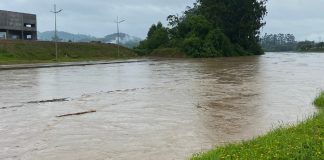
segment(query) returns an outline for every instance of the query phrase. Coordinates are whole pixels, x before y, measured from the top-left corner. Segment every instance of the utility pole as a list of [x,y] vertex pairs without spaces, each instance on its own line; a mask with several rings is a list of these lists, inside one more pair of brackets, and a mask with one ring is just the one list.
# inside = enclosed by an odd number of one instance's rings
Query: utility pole
[[63,11],[62,9],[61,9],[57,11],[56,4],[54,4],[54,11],[50,11],[53,13],[54,13],[55,17],[55,32],[54,39],[55,43],[56,61],[58,61],[58,46],[57,42],[58,43],[57,28],[57,14]]
[[119,28],[119,24],[125,21],[126,20],[123,20],[119,21],[119,17],[117,15],[117,21],[114,22],[117,24],[117,40],[118,54],[118,58],[120,54],[120,35]]

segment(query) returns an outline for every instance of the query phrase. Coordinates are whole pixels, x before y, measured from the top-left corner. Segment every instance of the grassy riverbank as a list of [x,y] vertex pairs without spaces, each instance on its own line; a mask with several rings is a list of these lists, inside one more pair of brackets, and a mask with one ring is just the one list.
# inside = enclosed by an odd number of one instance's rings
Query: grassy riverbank
[[250,160],[252,159],[259,160],[270,159],[268,160],[277,159],[285,159],[308,160],[322,160],[324,157],[324,92],[318,96],[314,102],[315,105],[319,107],[319,113],[318,113],[312,117],[296,126],[282,127],[270,132],[266,135],[262,136],[250,141],[246,141],[239,144],[230,144],[202,154],[194,156],[191,160],[232,160],[237,159]]
[[[9,64],[32,63],[48,63],[55,62],[55,47],[53,42],[32,41],[10,41],[0,40],[0,64]],[[117,54],[117,46],[113,44],[106,44],[84,43],[73,43],[59,42],[59,62],[67,62],[97,60],[103,60],[120,59],[133,58],[137,56],[132,50],[124,47],[120,47],[120,55]]]

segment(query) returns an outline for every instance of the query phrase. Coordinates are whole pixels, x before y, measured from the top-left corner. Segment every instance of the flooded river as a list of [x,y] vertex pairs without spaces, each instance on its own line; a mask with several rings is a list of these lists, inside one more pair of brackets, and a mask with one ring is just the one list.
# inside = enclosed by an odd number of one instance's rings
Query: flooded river
[[[251,138],[265,133],[280,124],[295,123],[313,114],[316,110],[311,102],[324,86],[324,54],[310,53],[306,54],[288,53],[268,53],[264,56],[209,59],[188,59],[170,60],[74,67],[33,69],[0,71],[0,159],[43,160],[56,160],[60,159],[79,160],[124,160],[128,159],[155,160],[169,160],[188,159],[194,153],[207,150],[222,144]],[[97,111],[89,114],[61,117],[56,116],[87,111]]]

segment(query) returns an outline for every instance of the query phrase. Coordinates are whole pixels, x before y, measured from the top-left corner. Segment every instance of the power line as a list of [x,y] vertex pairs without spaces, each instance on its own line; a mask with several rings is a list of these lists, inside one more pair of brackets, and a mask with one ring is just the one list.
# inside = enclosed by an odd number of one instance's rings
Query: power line
[[63,11],[63,9],[57,10],[56,5],[55,3],[54,5],[54,11],[50,11],[53,13],[54,13],[55,17],[55,31],[54,35],[55,33],[54,37],[55,45],[56,57],[56,61],[58,61],[58,47],[57,40],[58,42],[57,29],[57,14]]
[[119,21],[119,17],[117,15],[117,21],[114,22],[117,24],[117,40],[118,54],[117,52],[119,58],[120,52],[120,43],[119,45],[120,41],[120,35],[119,28],[119,24],[126,21],[127,20],[123,20]]

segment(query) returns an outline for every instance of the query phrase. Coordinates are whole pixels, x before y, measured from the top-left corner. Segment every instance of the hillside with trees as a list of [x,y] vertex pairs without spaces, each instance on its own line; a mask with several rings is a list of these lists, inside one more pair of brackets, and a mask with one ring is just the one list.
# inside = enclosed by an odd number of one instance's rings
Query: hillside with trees
[[226,0],[197,0],[193,7],[188,7],[186,11],[181,16],[177,15],[171,15],[167,17],[169,23],[167,27],[162,25],[162,23],[153,24],[149,30],[146,39],[135,49],[143,54],[148,54],[156,50],[170,48],[180,50],[189,56],[194,57],[217,57],[232,56],[255,55],[264,54],[259,42],[260,29],[265,25],[263,19],[267,12],[266,7],[267,0],[234,0],[230,1]]

